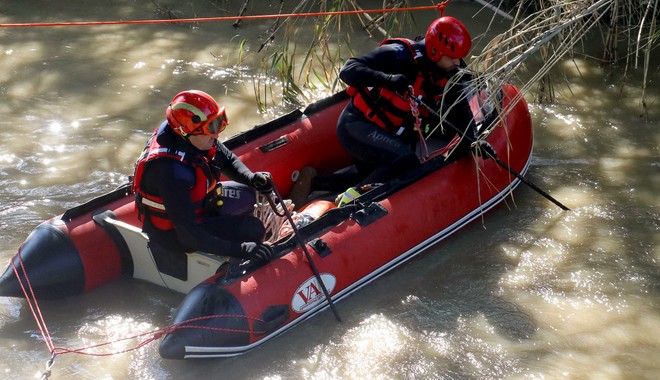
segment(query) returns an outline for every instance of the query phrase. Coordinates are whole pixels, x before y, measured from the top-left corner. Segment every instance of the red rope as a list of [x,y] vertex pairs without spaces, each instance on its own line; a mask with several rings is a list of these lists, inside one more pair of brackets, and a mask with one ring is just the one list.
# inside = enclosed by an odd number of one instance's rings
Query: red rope
[[444,15],[445,9],[447,4],[452,0],[446,0],[440,3],[436,6],[441,17],[445,16]]
[[[63,347],[55,347],[53,353],[58,354],[73,353],[91,356],[99,356],[97,357],[110,356],[125,353],[139,349],[154,341],[159,339],[164,335],[169,334],[177,330],[184,329],[197,329],[210,331],[235,332],[249,334],[264,334],[266,331],[258,331],[242,329],[235,329],[190,325],[187,324],[205,320],[219,318],[242,318],[254,321],[264,321],[260,319],[241,315],[211,315],[201,317],[193,318],[179,323],[155,330],[138,334],[132,336],[85,347],[74,349],[70,349]],[[151,337],[139,342],[135,346],[119,351],[106,353],[90,352],[90,350],[121,342],[140,338],[149,335]]]
[[[20,246],[17,255],[23,274],[23,278],[22,280],[19,272],[14,263],[13,258],[11,261],[12,268],[25,297],[42,336],[47,346],[50,353],[53,353],[55,348],[52,342],[52,339],[49,332],[35,296],[34,291],[29,280],[20,252]],[[27,291],[26,286],[29,290],[29,292]]]
[[[44,318],[42,314],[25,268],[19,248],[17,255],[21,268],[22,278],[12,258],[11,263],[12,268],[37,325],[39,330],[51,356],[50,364],[58,354],[73,353],[94,356],[110,356],[136,350],[160,338],[165,335],[181,329],[198,329],[212,331],[218,331],[251,334],[264,334],[266,331],[258,331],[246,329],[236,329],[191,325],[190,324],[195,322],[218,318],[243,318],[255,322],[264,322],[260,319],[243,315],[213,315],[194,318],[177,323],[166,327],[151,331],[142,333],[136,335],[81,348],[71,349],[64,347],[55,347],[53,343]],[[136,339],[148,335],[152,335],[134,346],[120,351],[108,353],[100,353],[88,352],[90,350],[117,343],[124,341]]]
[[0,27],[10,28],[11,27],[45,27],[68,26],[88,26],[111,25],[157,24],[219,21],[231,21],[255,19],[270,19],[294,17],[315,17],[322,16],[351,15],[367,13],[384,13],[408,11],[416,11],[436,9],[443,14],[446,1],[437,5],[398,8],[363,10],[341,11],[328,11],[320,12],[259,15],[231,16],[200,18],[166,19],[150,20],[107,21],[91,21],[69,22],[26,23],[1,23]]

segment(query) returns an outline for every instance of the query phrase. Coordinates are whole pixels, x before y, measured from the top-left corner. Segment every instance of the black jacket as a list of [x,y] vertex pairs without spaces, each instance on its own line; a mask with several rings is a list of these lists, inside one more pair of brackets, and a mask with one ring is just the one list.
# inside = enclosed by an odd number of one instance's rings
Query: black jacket
[[[162,158],[150,161],[144,171],[141,185],[149,193],[161,197],[169,218],[174,225],[174,230],[164,231],[157,228],[149,222],[149,218],[145,218],[143,229],[154,243],[174,250],[189,251],[201,251],[221,255],[238,256],[240,251],[240,243],[224,239],[210,232],[200,224],[196,222],[195,208],[191,198],[191,189],[196,181],[195,170],[190,166],[173,159]],[[254,174],[239,160],[237,156],[221,143],[217,141],[217,152],[210,164],[217,179],[222,173],[231,179],[246,184],[250,184]],[[162,123],[157,134],[157,141],[161,146],[195,154],[206,154],[197,149],[185,139],[174,133],[166,123]]]
[[[425,56],[425,50],[424,39],[416,43],[424,56],[416,62],[410,50],[402,44],[392,43],[382,45],[363,56],[349,58],[342,68],[339,75],[340,79],[350,86],[357,87],[386,87],[391,74],[404,74],[410,83],[413,84],[419,73],[420,68],[429,74],[425,90],[429,95],[423,101],[440,113],[439,105],[431,98],[441,96],[444,88],[433,88],[431,85],[442,78],[448,78],[458,73],[458,70],[447,72],[439,68]],[[471,79],[471,75],[462,75],[458,83],[450,87],[444,95],[443,105],[448,106],[454,104],[445,119],[459,130],[446,125],[443,131],[439,127],[431,137],[451,138],[457,133],[462,133],[467,129],[467,138],[463,140],[457,151],[466,152],[469,147],[469,140],[476,140],[476,127],[468,102],[463,96],[463,92],[467,90],[467,82]],[[436,116],[430,115],[423,122],[423,126],[428,125],[429,130],[433,130],[440,120]]]

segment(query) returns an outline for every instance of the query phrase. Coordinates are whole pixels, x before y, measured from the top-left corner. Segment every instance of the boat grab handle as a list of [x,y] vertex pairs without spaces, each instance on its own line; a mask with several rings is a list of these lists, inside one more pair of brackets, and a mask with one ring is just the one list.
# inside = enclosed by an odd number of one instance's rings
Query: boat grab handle
[[264,153],[266,153],[272,151],[281,147],[285,145],[289,142],[288,138],[285,136],[283,136],[279,138],[263,145],[258,148]]

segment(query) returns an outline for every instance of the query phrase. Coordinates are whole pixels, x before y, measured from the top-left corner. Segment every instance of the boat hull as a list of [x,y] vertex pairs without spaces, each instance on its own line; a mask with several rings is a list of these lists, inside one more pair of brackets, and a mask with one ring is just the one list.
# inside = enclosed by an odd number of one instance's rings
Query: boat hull
[[[492,160],[484,161],[467,157],[443,167],[381,200],[375,200],[368,212],[361,210],[327,231],[307,234],[302,230],[308,249],[324,283],[334,302],[339,301],[370,282],[459,230],[502,202],[521,181]],[[173,329],[160,343],[160,356],[173,359],[218,357],[239,355],[290,329],[329,306],[301,248],[297,248],[290,253],[244,276],[227,283],[227,274],[220,274],[208,280],[185,297],[173,321]],[[508,120],[487,138],[500,154],[501,159],[517,172],[525,173],[530,163],[533,137],[526,106],[521,100]],[[509,88],[508,97],[515,97],[515,92]],[[240,308],[233,304],[239,299]],[[223,298],[217,290],[222,289]],[[207,305],[203,310],[198,305]]]
[[[519,183],[519,179],[496,162],[468,155],[450,163],[439,157],[427,161],[418,172],[408,173],[361,196],[356,203],[332,209],[315,221],[299,229],[298,235],[281,239],[275,244],[279,253],[271,262],[261,265],[248,263],[223,269],[193,288],[185,297],[159,347],[161,357],[172,359],[219,357],[241,354],[277,336],[328,307],[319,278],[335,303],[460,229],[502,202]],[[121,236],[103,221],[110,217],[138,227],[132,193],[127,186],[103,197],[91,201],[43,223],[30,235],[0,279],[0,296],[23,297],[15,272],[25,284],[28,279],[37,298],[65,297],[88,291],[124,275],[131,276],[134,270],[130,252]],[[225,142],[253,171],[269,171],[281,194],[288,194],[300,170],[310,165],[322,174],[351,165],[351,158],[338,142],[334,124],[349,98],[342,93],[233,137]],[[530,163],[533,141],[531,120],[526,104],[515,87],[507,86],[503,88],[502,113],[506,115],[486,138],[497,152],[500,160],[516,172],[525,173]],[[303,240],[312,263],[297,242]],[[53,267],[63,272],[61,277],[51,275]],[[317,268],[320,275],[315,277],[311,263]]]

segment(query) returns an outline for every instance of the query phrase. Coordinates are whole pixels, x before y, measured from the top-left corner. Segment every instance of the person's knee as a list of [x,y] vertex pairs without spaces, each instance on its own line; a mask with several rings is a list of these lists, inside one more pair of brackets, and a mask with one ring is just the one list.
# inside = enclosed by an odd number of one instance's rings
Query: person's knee
[[403,171],[412,170],[422,165],[419,159],[414,153],[410,154],[403,155],[392,161],[392,167],[397,171]]
[[256,199],[256,193],[254,189],[246,185],[237,182],[229,181],[222,183],[222,198],[224,203],[219,210],[220,214],[227,215],[240,215],[252,213]]
[[242,221],[241,230],[246,232],[245,241],[251,241],[260,242],[264,238],[266,231],[264,226],[261,221],[257,218],[252,216],[246,216]]

